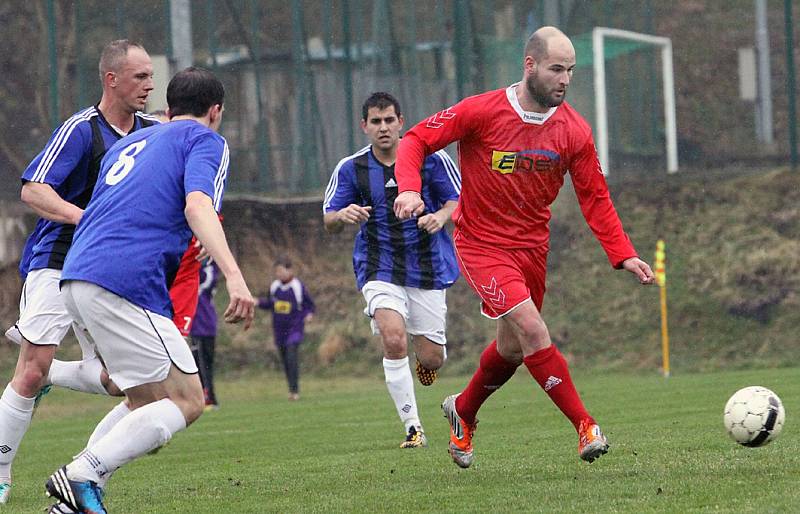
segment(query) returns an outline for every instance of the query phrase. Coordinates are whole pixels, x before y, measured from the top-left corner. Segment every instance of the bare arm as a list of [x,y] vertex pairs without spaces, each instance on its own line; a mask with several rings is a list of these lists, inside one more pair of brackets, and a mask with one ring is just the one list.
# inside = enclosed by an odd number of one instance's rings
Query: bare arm
[[253,320],[255,301],[248,288],[241,272],[229,248],[220,222],[212,203],[212,199],[204,193],[197,191],[188,193],[186,199],[185,216],[190,227],[197,238],[215,261],[225,277],[230,300],[229,304],[224,313],[225,322],[234,323],[244,321],[244,328],[248,329]]
[[455,200],[448,200],[439,210],[434,213],[424,215],[418,219],[418,227],[425,230],[431,234],[433,234],[441,230],[451,218],[452,214],[456,207],[458,202]]
[[354,225],[358,225],[364,222],[369,218],[372,208],[371,206],[362,206],[355,204],[351,204],[346,207],[338,211],[327,212],[323,216],[323,220],[326,231],[330,233],[336,233],[340,232],[345,224]]
[[30,207],[41,217],[55,222],[68,224],[77,225],[84,211],[75,205],[64,200],[58,194],[49,184],[37,182],[25,182],[22,187],[21,196],[21,200]]

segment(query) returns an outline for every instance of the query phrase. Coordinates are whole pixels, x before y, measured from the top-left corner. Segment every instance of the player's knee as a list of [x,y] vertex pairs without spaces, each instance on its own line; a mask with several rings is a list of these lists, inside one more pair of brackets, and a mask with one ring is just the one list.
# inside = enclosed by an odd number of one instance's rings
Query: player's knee
[[381,335],[384,351],[386,357],[395,359],[405,357],[407,354],[407,338],[405,330],[391,329],[382,331]]
[[524,341],[523,342],[528,345],[540,346],[549,344],[549,334],[548,329],[544,321],[541,317],[528,319],[526,322],[520,326],[521,330],[521,334],[519,334]]
[[47,370],[33,363],[28,363],[21,371],[16,374],[13,380],[14,389],[23,397],[32,397],[45,385],[47,377]]

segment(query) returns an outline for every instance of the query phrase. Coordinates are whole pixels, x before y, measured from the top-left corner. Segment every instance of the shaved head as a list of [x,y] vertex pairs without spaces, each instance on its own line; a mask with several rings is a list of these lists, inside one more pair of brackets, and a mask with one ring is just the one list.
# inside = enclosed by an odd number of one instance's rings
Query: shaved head
[[531,34],[525,46],[525,56],[531,56],[537,62],[547,58],[549,55],[548,51],[552,44],[562,44],[567,43],[571,46],[569,39],[562,31],[555,27],[550,26],[546,26],[540,28]]
[[525,55],[523,61],[522,100],[538,112],[545,112],[550,108],[558,106],[564,101],[572,74],[576,64],[576,57],[574,48],[569,38],[560,30],[551,26],[546,26],[535,31],[529,38],[525,48]]

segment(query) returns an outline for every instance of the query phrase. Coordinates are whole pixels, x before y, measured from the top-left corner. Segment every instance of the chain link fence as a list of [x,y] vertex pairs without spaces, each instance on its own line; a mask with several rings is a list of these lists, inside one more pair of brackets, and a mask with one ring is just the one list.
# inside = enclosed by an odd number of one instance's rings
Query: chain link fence
[[[337,161],[366,144],[358,124],[361,103],[372,91],[387,90],[399,98],[408,126],[470,94],[507,85],[521,78],[522,49],[529,32],[545,24],[556,24],[574,39],[579,61],[568,98],[592,124],[595,118],[589,32],[598,25],[672,37],[676,72],[679,150],[682,167],[779,164],[788,160],[787,130],[796,120],[789,119],[782,3],[768,2],[772,73],[775,142],[766,146],[756,139],[752,101],[739,99],[736,49],[754,45],[753,1],[665,2],[622,0],[493,0],[395,0],[192,0],[188,19],[177,19],[170,13],[170,0],[119,0],[111,4],[98,0],[7,2],[0,9],[8,53],[0,79],[0,165],[7,184],[2,197],[15,198],[20,171],[42,146],[55,125],[80,108],[100,99],[97,60],[104,43],[122,36],[142,42],[157,63],[157,79],[165,85],[170,73],[167,64],[175,61],[171,40],[173,27],[190,23],[194,63],[216,70],[227,86],[226,114],[222,130],[232,149],[229,191],[282,197],[319,194]],[[622,176],[662,173],[665,168],[663,104],[657,52],[650,48],[617,46],[606,48],[611,157]],[[154,108],[164,104],[162,89],[151,98]]]

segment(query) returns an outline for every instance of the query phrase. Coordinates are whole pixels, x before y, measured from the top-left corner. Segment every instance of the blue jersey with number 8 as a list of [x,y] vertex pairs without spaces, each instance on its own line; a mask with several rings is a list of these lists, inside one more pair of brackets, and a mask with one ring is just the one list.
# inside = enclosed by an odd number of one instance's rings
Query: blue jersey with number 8
[[220,209],[227,171],[229,154],[226,141],[212,130],[194,121],[180,120],[138,131],[122,139],[110,148],[103,161],[92,198],[76,230],[73,244],[64,264],[61,280],[81,280],[96,284],[148,310],[172,318],[172,307],[168,291],[192,234],[184,214],[186,195],[196,190],[210,197],[216,210]]

